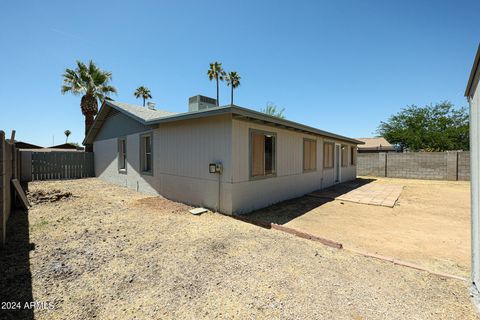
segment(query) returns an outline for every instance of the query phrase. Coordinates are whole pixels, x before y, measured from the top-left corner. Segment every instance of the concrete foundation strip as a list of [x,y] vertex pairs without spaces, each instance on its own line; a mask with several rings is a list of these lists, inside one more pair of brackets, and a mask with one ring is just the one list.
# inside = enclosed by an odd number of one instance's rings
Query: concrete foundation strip
[[463,277],[450,274],[432,271],[421,266],[416,264],[404,261],[391,257],[375,254],[352,248],[343,248],[346,250],[355,253],[363,255],[363,256],[377,259],[393,263],[393,264],[418,270],[427,272],[431,274],[439,276],[443,278],[448,278],[467,282],[469,280]]
[[311,240],[319,242],[323,244],[334,248],[340,249],[344,248],[342,244],[331,240],[315,236],[295,229],[272,223],[271,228],[285,232],[302,238]]

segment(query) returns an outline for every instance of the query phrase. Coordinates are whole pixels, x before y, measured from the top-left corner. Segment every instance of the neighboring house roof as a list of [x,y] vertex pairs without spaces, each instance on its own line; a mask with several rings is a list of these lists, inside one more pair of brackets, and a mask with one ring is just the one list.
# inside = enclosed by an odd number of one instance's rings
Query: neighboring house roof
[[73,144],[68,143],[64,143],[59,145],[51,146],[45,149],[55,149],[72,150],[84,150],[84,147],[77,146]]
[[479,45],[474,62],[471,71],[470,75],[465,92],[465,97],[469,97],[473,96],[473,90],[478,85],[480,74],[479,70],[480,66],[480,43]]
[[328,137],[356,144],[363,144],[363,142],[358,140],[321,130],[291,121],[268,115],[264,113],[233,105],[211,108],[199,111],[182,113],[175,113],[162,110],[152,110],[139,106],[121,103],[114,101],[104,101],[95,121],[82,144],[92,144],[110,110],[114,109],[136,120],[145,125],[150,126],[166,123],[193,119],[209,117],[226,114],[231,114],[236,118],[258,121],[276,126]]
[[21,141],[19,141],[15,140],[15,147],[18,149],[42,149],[43,147],[36,145],[28,143]]
[[358,140],[363,142],[365,143],[357,148],[361,149],[368,149],[389,150],[393,150],[395,149],[385,138],[381,137],[375,137],[373,138],[355,138]]

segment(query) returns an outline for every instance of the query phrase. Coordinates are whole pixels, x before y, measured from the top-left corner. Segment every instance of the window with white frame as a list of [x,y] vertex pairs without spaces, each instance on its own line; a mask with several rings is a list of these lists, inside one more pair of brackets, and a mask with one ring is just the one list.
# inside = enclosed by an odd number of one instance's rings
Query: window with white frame
[[341,145],[341,166],[343,167],[347,167],[348,165],[348,149],[346,145]]
[[151,174],[153,171],[153,135],[151,133],[147,134],[141,135],[140,144],[140,148],[141,156],[140,154],[141,172],[143,173],[147,173]]
[[323,168],[333,168],[334,166],[334,144],[329,142],[325,142],[323,145]]
[[317,144],[316,140],[310,139],[306,139],[306,137],[303,141],[303,170],[306,171],[315,171],[317,167],[316,168],[317,158],[317,150],[316,146]]
[[126,157],[127,157],[126,150],[126,140],[125,138],[121,138],[119,139],[118,140],[118,168],[119,172],[126,172],[127,167],[126,166],[127,162]]
[[350,156],[350,165],[352,165],[352,166],[356,165],[356,156],[357,152],[356,147],[350,147],[351,151]]
[[251,177],[263,177],[275,175],[276,171],[276,136],[274,133],[270,133],[256,130],[252,130],[250,136],[250,159]]

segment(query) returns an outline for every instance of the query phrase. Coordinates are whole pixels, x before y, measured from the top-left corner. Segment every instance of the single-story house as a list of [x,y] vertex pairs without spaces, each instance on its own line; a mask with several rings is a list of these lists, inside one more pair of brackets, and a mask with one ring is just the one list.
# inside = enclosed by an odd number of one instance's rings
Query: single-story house
[[358,153],[368,153],[391,152],[397,152],[397,149],[386,140],[385,138],[381,137],[376,137],[372,138],[357,138],[355,139],[361,141],[365,144],[358,146]]
[[176,113],[112,101],[105,101],[83,143],[93,145],[96,176],[109,182],[128,187],[141,192],[160,195],[173,200],[197,206],[202,206],[229,214],[242,214],[284,200],[300,196],[313,191],[356,178],[356,148],[360,141],[234,105],[216,107],[211,98],[196,96],[189,99],[189,112]]

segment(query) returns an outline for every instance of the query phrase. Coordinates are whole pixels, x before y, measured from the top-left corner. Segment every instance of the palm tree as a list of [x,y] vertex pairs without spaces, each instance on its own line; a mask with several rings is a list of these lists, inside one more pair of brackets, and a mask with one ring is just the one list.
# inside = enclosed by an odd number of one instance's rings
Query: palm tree
[[234,89],[238,87],[240,84],[240,80],[241,78],[238,73],[233,71],[234,72],[229,72],[226,78],[227,84],[229,86],[231,86],[231,105],[233,105],[233,101]]
[[219,105],[219,80],[223,81],[226,74],[224,70],[222,68],[222,63],[216,62],[212,63],[210,63],[210,68],[207,73],[209,79],[211,82],[214,78],[216,82],[216,98],[217,96],[216,103],[218,107]]
[[150,89],[147,88],[143,86],[139,86],[134,93],[134,95],[137,99],[139,98],[143,98],[143,105],[145,108],[145,103],[146,99],[150,99],[152,98]]
[[[75,62],[77,65],[75,69],[65,69],[65,73],[63,75],[63,84],[61,88],[62,95],[69,92],[75,95],[82,95],[80,105],[82,113],[85,117],[85,136],[88,132],[93,123],[95,115],[98,113],[98,100],[102,102],[107,99],[111,93],[117,93],[117,89],[109,84],[112,78],[112,73],[110,72],[99,69],[91,59],[87,65],[80,61]],[[86,146],[86,151],[93,151],[91,145]]]
[[277,111],[277,106],[272,102],[267,102],[267,104],[265,108],[260,110],[262,113],[283,119],[285,119],[284,113],[285,109],[286,108],[278,109]]
[[64,130],[64,133],[66,137],[66,143],[68,143],[68,139],[70,134],[71,136],[71,131],[70,130],[66,130],[65,132]]

